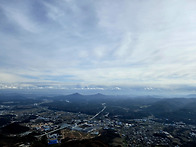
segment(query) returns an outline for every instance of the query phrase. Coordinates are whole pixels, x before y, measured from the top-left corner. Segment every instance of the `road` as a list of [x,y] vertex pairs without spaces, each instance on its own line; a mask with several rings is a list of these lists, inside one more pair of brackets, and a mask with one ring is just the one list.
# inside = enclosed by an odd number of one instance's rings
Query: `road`
[[91,120],[95,118],[96,117],[106,109],[106,106],[104,106],[104,107],[101,111],[96,114],[91,118],[88,120]]
[[[50,134],[63,129],[67,127],[67,125],[62,126],[64,125],[61,126],[61,127],[57,129],[46,133],[41,135],[35,136],[38,138],[40,138],[48,134]],[[95,118],[96,117],[106,109],[106,106],[103,106],[105,107],[91,118],[90,117],[89,121]],[[84,125],[82,124],[86,124],[84,123],[79,125],[79,126]]]
[[65,128],[68,126],[66,125],[63,126],[63,124],[61,127],[57,129],[46,133],[41,135],[35,136],[39,138],[40,137],[42,137],[48,134],[50,134]]

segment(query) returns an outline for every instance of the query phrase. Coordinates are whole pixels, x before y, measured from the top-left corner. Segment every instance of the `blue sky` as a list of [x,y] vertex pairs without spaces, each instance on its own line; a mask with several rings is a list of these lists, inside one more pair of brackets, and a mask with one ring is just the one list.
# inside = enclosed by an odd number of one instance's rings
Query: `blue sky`
[[166,0],[162,1],[154,0],[62,0],[55,1],[49,0],[34,0],[30,1],[22,0],[0,0],[0,82],[16,83],[19,82],[60,82],[65,84],[98,85],[156,85],[181,84],[196,85],[196,0]]

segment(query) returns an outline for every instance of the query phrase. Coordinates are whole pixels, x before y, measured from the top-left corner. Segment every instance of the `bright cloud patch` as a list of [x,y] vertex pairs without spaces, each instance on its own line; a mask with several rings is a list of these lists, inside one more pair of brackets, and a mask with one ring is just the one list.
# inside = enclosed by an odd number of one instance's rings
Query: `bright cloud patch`
[[85,0],[83,1],[41,1],[37,0],[33,1],[7,1],[0,2],[0,82],[62,82],[70,84],[85,84],[116,85],[149,84],[196,84],[196,18],[196,2],[193,0],[170,1],[172,0],[159,1],[151,0],[148,1],[144,0],[139,1],[131,0],[115,1],[111,0],[107,1],[102,0],[98,1]]

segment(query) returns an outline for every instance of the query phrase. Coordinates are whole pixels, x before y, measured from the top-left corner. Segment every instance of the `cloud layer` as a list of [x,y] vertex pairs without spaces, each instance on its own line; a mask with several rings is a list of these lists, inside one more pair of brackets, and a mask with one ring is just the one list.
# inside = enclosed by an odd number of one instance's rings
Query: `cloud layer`
[[74,0],[69,0],[51,1],[45,0],[23,1],[7,1],[0,2],[0,82],[61,82],[69,84],[79,84],[90,85],[88,84],[103,85],[166,84],[196,84],[196,1],[192,0],[180,0],[182,1],[172,0],[159,1],[151,0],[125,0],[121,1],[115,0],[101,0],[97,1],[89,0],[78,1]]

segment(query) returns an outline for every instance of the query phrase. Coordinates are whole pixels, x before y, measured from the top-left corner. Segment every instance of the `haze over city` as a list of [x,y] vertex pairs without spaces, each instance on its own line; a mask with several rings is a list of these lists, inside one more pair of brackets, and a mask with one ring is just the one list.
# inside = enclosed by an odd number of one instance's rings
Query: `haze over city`
[[0,0],[0,147],[16,147],[90,147],[135,147],[139,146],[152,147],[196,147],[196,38],[196,0]]

